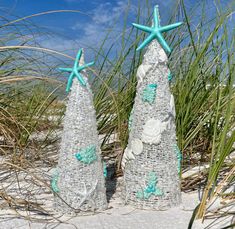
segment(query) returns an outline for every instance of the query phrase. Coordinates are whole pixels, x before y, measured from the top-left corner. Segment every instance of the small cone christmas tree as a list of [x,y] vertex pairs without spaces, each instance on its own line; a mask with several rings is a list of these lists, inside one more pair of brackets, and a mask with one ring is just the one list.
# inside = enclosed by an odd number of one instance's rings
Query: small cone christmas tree
[[[103,168],[100,156],[100,145],[99,145],[95,111],[93,104],[93,96],[84,71],[80,72],[94,63],[91,63],[84,65],[83,60],[80,61],[81,56],[83,58],[81,48],[79,51],[73,68],[62,68],[59,70],[71,73],[68,80],[66,91],[69,92],[69,96],[64,119],[64,127],[63,131],[57,171],[51,183],[53,191],[55,192],[55,206],[56,210],[62,213],[81,213],[105,209],[107,205],[106,196],[105,181],[103,173]],[[79,66],[79,61],[83,65]]]
[[129,126],[130,130],[128,144],[123,156],[122,162],[122,166],[124,170],[124,197],[127,204],[134,205],[139,208],[162,210],[180,204],[181,200],[180,183],[179,176],[181,155],[178,149],[176,141],[176,136],[174,119],[175,117],[174,98],[169,89],[169,80],[170,74],[167,65],[168,60],[165,52],[171,52],[170,48],[165,41],[161,33],[178,27],[181,23],[161,27],[159,22],[158,7],[156,6],[154,10],[154,22],[152,27],[148,27],[136,24],[134,26],[150,34],[137,50],[140,50],[150,43],[144,56],[143,62],[139,67],[137,73],[137,78],[138,82],[136,95],[134,104],[129,121]]

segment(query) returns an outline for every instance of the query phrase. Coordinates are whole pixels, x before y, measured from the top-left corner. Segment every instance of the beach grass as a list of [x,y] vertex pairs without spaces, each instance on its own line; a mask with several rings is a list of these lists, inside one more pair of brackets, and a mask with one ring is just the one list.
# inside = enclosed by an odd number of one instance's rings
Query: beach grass
[[[177,2],[169,22],[182,20],[185,24],[165,36],[173,50],[169,58],[169,64],[173,77],[170,87],[175,98],[177,137],[179,147],[183,154],[182,169],[183,171],[193,166],[209,164],[209,168],[204,171],[200,179],[196,179],[190,185],[182,183],[182,188],[193,190],[203,187],[201,202],[195,210],[194,218],[205,218],[209,204],[217,197],[224,195],[234,180],[234,163],[226,159],[234,151],[235,133],[235,67],[234,48],[235,30],[231,28],[231,16],[234,12],[235,7],[233,3],[225,9],[217,2],[216,7],[216,14],[211,18],[206,17],[206,5],[202,3],[191,9],[187,9],[183,0]],[[3,32],[0,41],[0,135],[2,139],[0,147],[0,154],[12,157],[12,161],[23,168],[34,165],[34,161],[43,160],[41,155],[28,157],[25,148],[35,147],[39,150],[31,152],[40,152],[41,148],[53,143],[48,136],[61,127],[61,122],[65,109],[64,100],[66,96],[64,92],[65,82],[61,80],[56,69],[60,64],[66,64],[65,59],[72,61],[73,57],[55,50],[51,50],[40,46],[34,37],[42,33],[39,28],[30,23],[30,18],[50,13],[63,13],[56,11],[52,11],[12,20],[2,17],[0,28]],[[102,142],[103,151],[110,154],[115,151],[119,152],[117,159],[117,170],[121,170],[120,165],[122,153],[126,146],[128,138],[128,119],[133,106],[136,89],[136,71],[142,60],[144,52],[137,52],[136,48],[146,35],[126,24],[131,5],[127,5],[127,9],[123,18],[123,26],[119,36],[113,39],[113,32],[111,28],[99,48],[89,47],[95,52],[96,66],[90,70],[91,82],[94,94],[94,104],[96,109],[99,134],[104,136]],[[147,0],[144,5],[145,9],[145,18],[142,14],[143,5],[138,4],[135,23],[146,24],[151,23],[151,9]],[[46,138],[41,142],[32,141],[31,135],[46,131]],[[195,14],[199,14],[196,25],[191,23]],[[115,141],[110,144],[110,139],[115,133]],[[56,160],[50,161],[50,166],[55,166]],[[57,117],[57,121],[52,121],[50,117]],[[49,57],[51,61],[44,61]]]

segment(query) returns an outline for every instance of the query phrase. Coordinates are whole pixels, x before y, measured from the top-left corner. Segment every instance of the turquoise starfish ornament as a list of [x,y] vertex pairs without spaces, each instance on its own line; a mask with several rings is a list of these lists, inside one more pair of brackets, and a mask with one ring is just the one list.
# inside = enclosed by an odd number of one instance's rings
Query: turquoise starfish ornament
[[154,8],[154,15],[153,26],[151,27],[149,27],[133,23],[131,24],[137,28],[146,32],[151,33],[137,49],[137,51],[141,50],[142,49],[147,45],[154,39],[157,39],[163,48],[163,49],[169,53],[172,51],[164,39],[162,35],[162,32],[166,32],[170,30],[174,29],[178,27],[183,23],[181,22],[180,22],[172,24],[165,26],[160,26],[159,15],[159,11],[158,6],[157,4]]
[[86,83],[80,73],[81,71],[90,66],[94,65],[94,62],[90,62],[90,63],[79,66],[79,64],[82,54],[82,49],[80,49],[77,54],[75,62],[73,68],[59,68],[59,70],[63,72],[67,72],[72,73],[69,76],[66,88],[66,92],[69,92],[73,82],[74,77],[77,77],[78,81],[80,82],[82,86],[86,86]]

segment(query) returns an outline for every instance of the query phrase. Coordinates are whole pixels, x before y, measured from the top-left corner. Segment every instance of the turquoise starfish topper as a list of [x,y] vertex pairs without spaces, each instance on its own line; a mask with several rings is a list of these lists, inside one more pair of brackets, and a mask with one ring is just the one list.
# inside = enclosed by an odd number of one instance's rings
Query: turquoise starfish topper
[[164,49],[166,51],[170,53],[171,51],[170,47],[168,45],[164,39],[161,33],[164,32],[174,29],[178,27],[183,23],[181,22],[180,22],[172,24],[165,26],[160,26],[159,18],[159,11],[158,6],[157,4],[154,8],[154,15],[153,26],[151,27],[149,27],[133,23],[132,23],[135,27],[149,33],[151,34],[144,40],[144,42],[137,48],[137,52],[138,51],[142,49],[154,39],[156,38],[161,45]]
[[81,48],[78,52],[73,68],[59,68],[59,70],[63,72],[67,72],[72,73],[69,76],[66,88],[66,92],[69,92],[73,82],[74,77],[76,76],[78,80],[81,84],[81,85],[86,86],[86,83],[80,73],[81,71],[90,66],[94,65],[94,62],[90,62],[90,63],[79,66],[79,64],[81,57],[82,53],[82,49]]

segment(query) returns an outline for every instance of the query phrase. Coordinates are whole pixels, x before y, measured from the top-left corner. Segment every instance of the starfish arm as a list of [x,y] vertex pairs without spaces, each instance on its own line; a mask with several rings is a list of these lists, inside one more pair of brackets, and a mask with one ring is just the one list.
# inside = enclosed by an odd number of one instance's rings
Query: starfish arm
[[161,33],[157,33],[157,39],[163,48],[163,49],[169,53],[171,52],[171,49],[170,48],[163,37]]
[[88,67],[92,66],[92,64],[93,66],[95,62],[91,62],[89,63],[79,67],[79,71],[81,71]]
[[82,49],[79,49],[79,50],[76,57],[74,65],[74,68],[78,68],[79,63],[82,53]]
[[133,26],[137,28],[146,32],[150,33],[154,30],[150,27],[149,27],[141,25],[134,23],[132,23]]
[[72,72],[72,68],[59,68],[60,71],[65,72]]
[[177,22],[179,23],[176,23],[169,25],[161,27],[159,29],[160,32],[166,32],[176,28],[183,24],[182,22]]
[[68,93],[69,92],[73,82],[74,74],[73,72],[72,72],[69,77],[68,82],[67,80],[66,92]]
[[154,8],[154,27],[160,27],[159,16],[159,11],[158,6],[157,4]]
[[92,188],[88,191],[87,192],[87,188],[88,187],[84,186],[84,192],[82,193],[78,192],[79,195],[83,197],[80,202],[79,205],[79,207],[81,207],[83,203],[87,200],[88,200],[88,198],[92,195],[95,190],[97,186],[98,180],[93,187],[90,187]]
[[144,41],[137,49],[137,51],[141,50],[142,49],[147,45],[154,39],[155,35],[154,34],[150,34]]
[[83,78],[78,72],[76,75],[76,76],[80,83],[84,86],[86,86],[86,83]]

